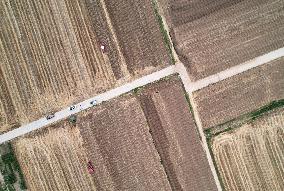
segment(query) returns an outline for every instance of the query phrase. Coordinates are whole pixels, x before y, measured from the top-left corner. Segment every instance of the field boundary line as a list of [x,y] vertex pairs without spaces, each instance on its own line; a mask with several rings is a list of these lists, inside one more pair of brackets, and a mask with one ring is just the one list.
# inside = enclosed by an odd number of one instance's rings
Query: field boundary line
[[239,74],[245,72],[258,66],[260,66],[276,59],[284,56],[284,47],[281,48],[268,53],[252,59],[236,66],[231,67],[218,73],[212,75],[196,81],[192,82],[188,79],[185,81],[187,82],[189,87],[190,87],[190,92],[193,92],[208,86],[226,79]]
[[207,142],[203,129],[201,121],[199,117],[199,114],[196,108],[193,98],[190,84],[188,83],[190,80],[189,76],[184,65],[180,62],[178,63],[176,63],[176,70],[178,73],[180,77],[186,92],[188,94],[190,103],[192,107],[194,119],[195,120],[198,131],[201,138],[201,143],[206,155],[208,163],[210,167],[215,183],[217,187],[218,191],[222,191],[221,183],[217,174],[217,171],[213,162],[213,161]]
[[69,107],[55,113],[55,117],[49,120],[44,117],[30,123],[20,126],[20,127],[0,135],[0,144],[11,140],[20,136],[24,135],[33,131],[54,123],[86,109],[87,109],[93,106],[89,103],[95,99],[99,103],[106,101],[119,96],[128,92],[138,87],[140,87],[159,80],[165,77],[176,73],[175,65],[170,66],[137,79],[133,81],[100,94],[76,104],[76,108],[74,110],[70,111]]

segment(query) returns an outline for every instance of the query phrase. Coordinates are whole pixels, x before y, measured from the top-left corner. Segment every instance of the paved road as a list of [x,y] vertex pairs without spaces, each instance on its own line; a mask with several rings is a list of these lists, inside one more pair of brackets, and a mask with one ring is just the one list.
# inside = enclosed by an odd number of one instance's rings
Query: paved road
[[211,84],[213,84],[233,76],[241,73],[248,70],[264,64],[273,60],[284,56],[284,48],[281,48],[276,50],[255,58],[242,64],[235,66],[223,71],[205,78],[194,82],[189,82],[187,79],[188,85],[190,88],[190,92],[194,92],[195,91],[203,88]]
[[195,82],[191,82],[186,69],[183,64],[179,62],[174,66],[170,66],[166,68],[151,74],[138,79],[119,87],[113,89],[77,104],[75,109],[71,111],[67,108],[55,113],[55,117],[49,120],[44,117],[38,120],[22,126],[18,128],[8,132],[0,135],[0,144],[18,137],[35,130],[46,126],[63,119],[71,115],[79,112],[93,106],[89,103],[94,100],[95,100],[99,103],[106,101],[119,96],[132,90],[138,87],[148,84],[175,73],[179,73],[181,79],[190,98],[193,103],[194,114],[197,121],[198,129],[202,139],[202,143],[208,159],[209,163],[211,169],[216,183],[219,191],[222,191],[220,184],[209,150],[203,130],[199,119],[197,110],[192,99],[192,92],[196,91],[209,85],[215,83],[261,65],[278,58],[284,56],[284,47],[274,51],[246,62],[237,66],[235,66],[219,73],[215,74]]
[[0,144],[13,139],[19,136],[21,136],[32,131],[36,130],[51,124],[57,121],[61,120],[65,118],[93,106],[89,103],[92,101],[97,99],[97,103],[102,103],[100,102],[106,101],[119,96],[132,90],[138,87],[148,84],[175,73],[175,66],[169,66],[169,67],[145,76],[119,87],[113,89],[89,99],[77,104],[76,103],[76,108],[74,110],[70,111],[69,107],[60,111],[56,113],[55,112],[55,117],[49,120],[48,120],[44,117],[35,121],[8,132],[1,135],[0,136]]
[[181,62],[176,64],[176,70],[179,74],[184,85],[185,89],[189,96],[193,109],[194,116],[199,133],[201,137],[201,141],[208,160],[209,165],[210,167],[218,189],[218,191],[223,191],[212,159],[203,130],[200,118],[196,108],[197,108],[193,99],[192,92],[197,91],[195,90],[201,89],[209,85],[241,73],[248,70],[261,65],[278,58],[284,56],[284,47],[264,55],[256,58],[237,66],[228,69],[216,74],[203,79],[199,80],[195,82],[191,82],[185,67]]
[[49,120],[44,117],[38,120],[22,126],[18,128],[8,132],[0,135],[0,144],[13,139],[17,137],[43,127],[60,120],[65,118],[80,111],[81,111],[93,106],[89,103],[93,100],[97,100],[99,104],[100,102],[109,100],[113,98],[128,92],[136,88],[158,80],[162,78],[175,73],[179,73],[180,76],[187,92],[190,94],[195,91],[205,87],[211,84],[216,83],[220,81],[238,74],[248,70],[266,63],[280,57],[284,56],[284,48],[279,49],[261,56],[239,65],[233,67],[221,72],[202,79],[195,82],[191,82],[185,68],[181,62],[177,63],[176,66],[171,66],[138,79],[119,87],[113,89],[77,104],[75,110],[71,111],[67,108],[55,113],[55,117]]

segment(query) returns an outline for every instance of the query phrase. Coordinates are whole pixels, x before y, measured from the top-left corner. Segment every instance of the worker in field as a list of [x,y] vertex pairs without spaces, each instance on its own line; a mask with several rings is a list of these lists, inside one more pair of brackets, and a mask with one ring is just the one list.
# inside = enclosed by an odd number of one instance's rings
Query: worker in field
[[87,165],[88,171],[90,174],[93,174],[95,170],[93,165],[91,161],[89,161]]
[[99,43],[100,48],[103,53],[106,53],[106,47],[105,43],[101,43],[103,42]]

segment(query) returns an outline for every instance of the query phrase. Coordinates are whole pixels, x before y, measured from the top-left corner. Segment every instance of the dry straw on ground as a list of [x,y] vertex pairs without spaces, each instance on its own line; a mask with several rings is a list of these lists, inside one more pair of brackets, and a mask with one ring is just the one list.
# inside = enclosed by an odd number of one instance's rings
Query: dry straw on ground
[[284,132],[284,109],[281,110],[258,119],[252,123],[246,124],[231,132],[221,134],[214,138],[212,142],[212,148],[214,156],[226,190],[234,191],[241,190],[253,191],[260,190],[284,191]]

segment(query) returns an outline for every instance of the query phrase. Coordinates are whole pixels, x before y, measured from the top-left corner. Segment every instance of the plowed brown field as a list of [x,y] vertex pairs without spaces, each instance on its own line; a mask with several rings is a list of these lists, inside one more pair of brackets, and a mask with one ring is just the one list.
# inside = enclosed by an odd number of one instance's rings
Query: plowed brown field
[[82,145],[83,141],[78,129],[70,127],[68,124],[59,124],[54,127],[29,137],[21,138],[14,142],[14,146],[16,151],[16,154],[26,180],[29,191],[95,191],[96,189],[91,175],[88,173],[86,165],[88,161],[85,151]]
[[284,46],[284,1],[278,0],[219,0],[215,1],[207,0],[192,1],[182,0],[169,0],[169,14],[172,21],[172,36],[176,50],[180,60],[185,64],[192,80],[197,80],[224,70],[228,68],[239,64]]
[[[202,191],[217,190],[212,173],[192,116],[189,109],[181,82],[177,76],[172,76],[168,79],[164,79],[154,84],[149,85],[139,90],[137,94],[128,94],[104,103],[88,110],[78,114],[76,125],[70,126],[68,122],[61,122],[48,128],[18,139],[13,143],[29,188],[33,190],[78,190],[81,186],[82,190],[183,190],[197,190]],[[86,172],[88,160],[94,167],[94,172],[91,176]]]
[[139,95],[143,110],[148,122],[150,128],[150,132],[152,136],[157,150],[160,156],[172,188],[172,190],[201,191],[218,190],[208,163],[207,158],[198,135],[197,128],[195,124],[187,102],[184,93],[181,83],[177,77],[174,77],[169,80],[160,82],[146,87]]
[[284,99],[284,57],[278,59],[230,78],[212,85],[193,93],[194,99],[195,100],[202,124],[204,128],[209,128],[233,119],[243,114],[251,112],[275,100]]
[[[170,60],[160,32],[158,23],[155,18],[153,9],[150,1],[133,1],[121,4],[115,1],[94,1],[88,0],[84,1],[74,0],[33,0],[29,1],[13,0],[7,1],[0,1],[0,111],[0,132],[8,130],[14,125],[24,124],[56,110],[89,97],[137,77],[155,71],[168,64]],[[101,50],[100,45],[105,45],[105,53]]]
[[124,54],[127,65],[127,68],[131,74],[139,74],[141,70],[152,70],[156,67],[170,63],[169,56],[167,53],[168,51],[164,45],[164,40],[155,17],[152,3],[148,0],[135,0],[121,1],[105,0],[107,10],[108,10],[114,27],[116,30],[117,36]]
[[258,120],[248,124],[246,124],[233,131],[221,134],[213,138],[212,145],[212,150],[226,190],[231,191],[243,190],[250,191],[263,190],[284,191],[284,109],[281,110],[258,119]]
[[93,164],[96,170],[94,174],[96,185],[99,190],[171,190],[165,173],[163,167],[160,162],[160,158],[153,143],[145,117],[138,101],[134,98],[130,96],[124,96],[100,106],[93,111],[89,111],[82,116],[78,120],[81,133],[85,142],[85,145],[88,151],[89,157]]

